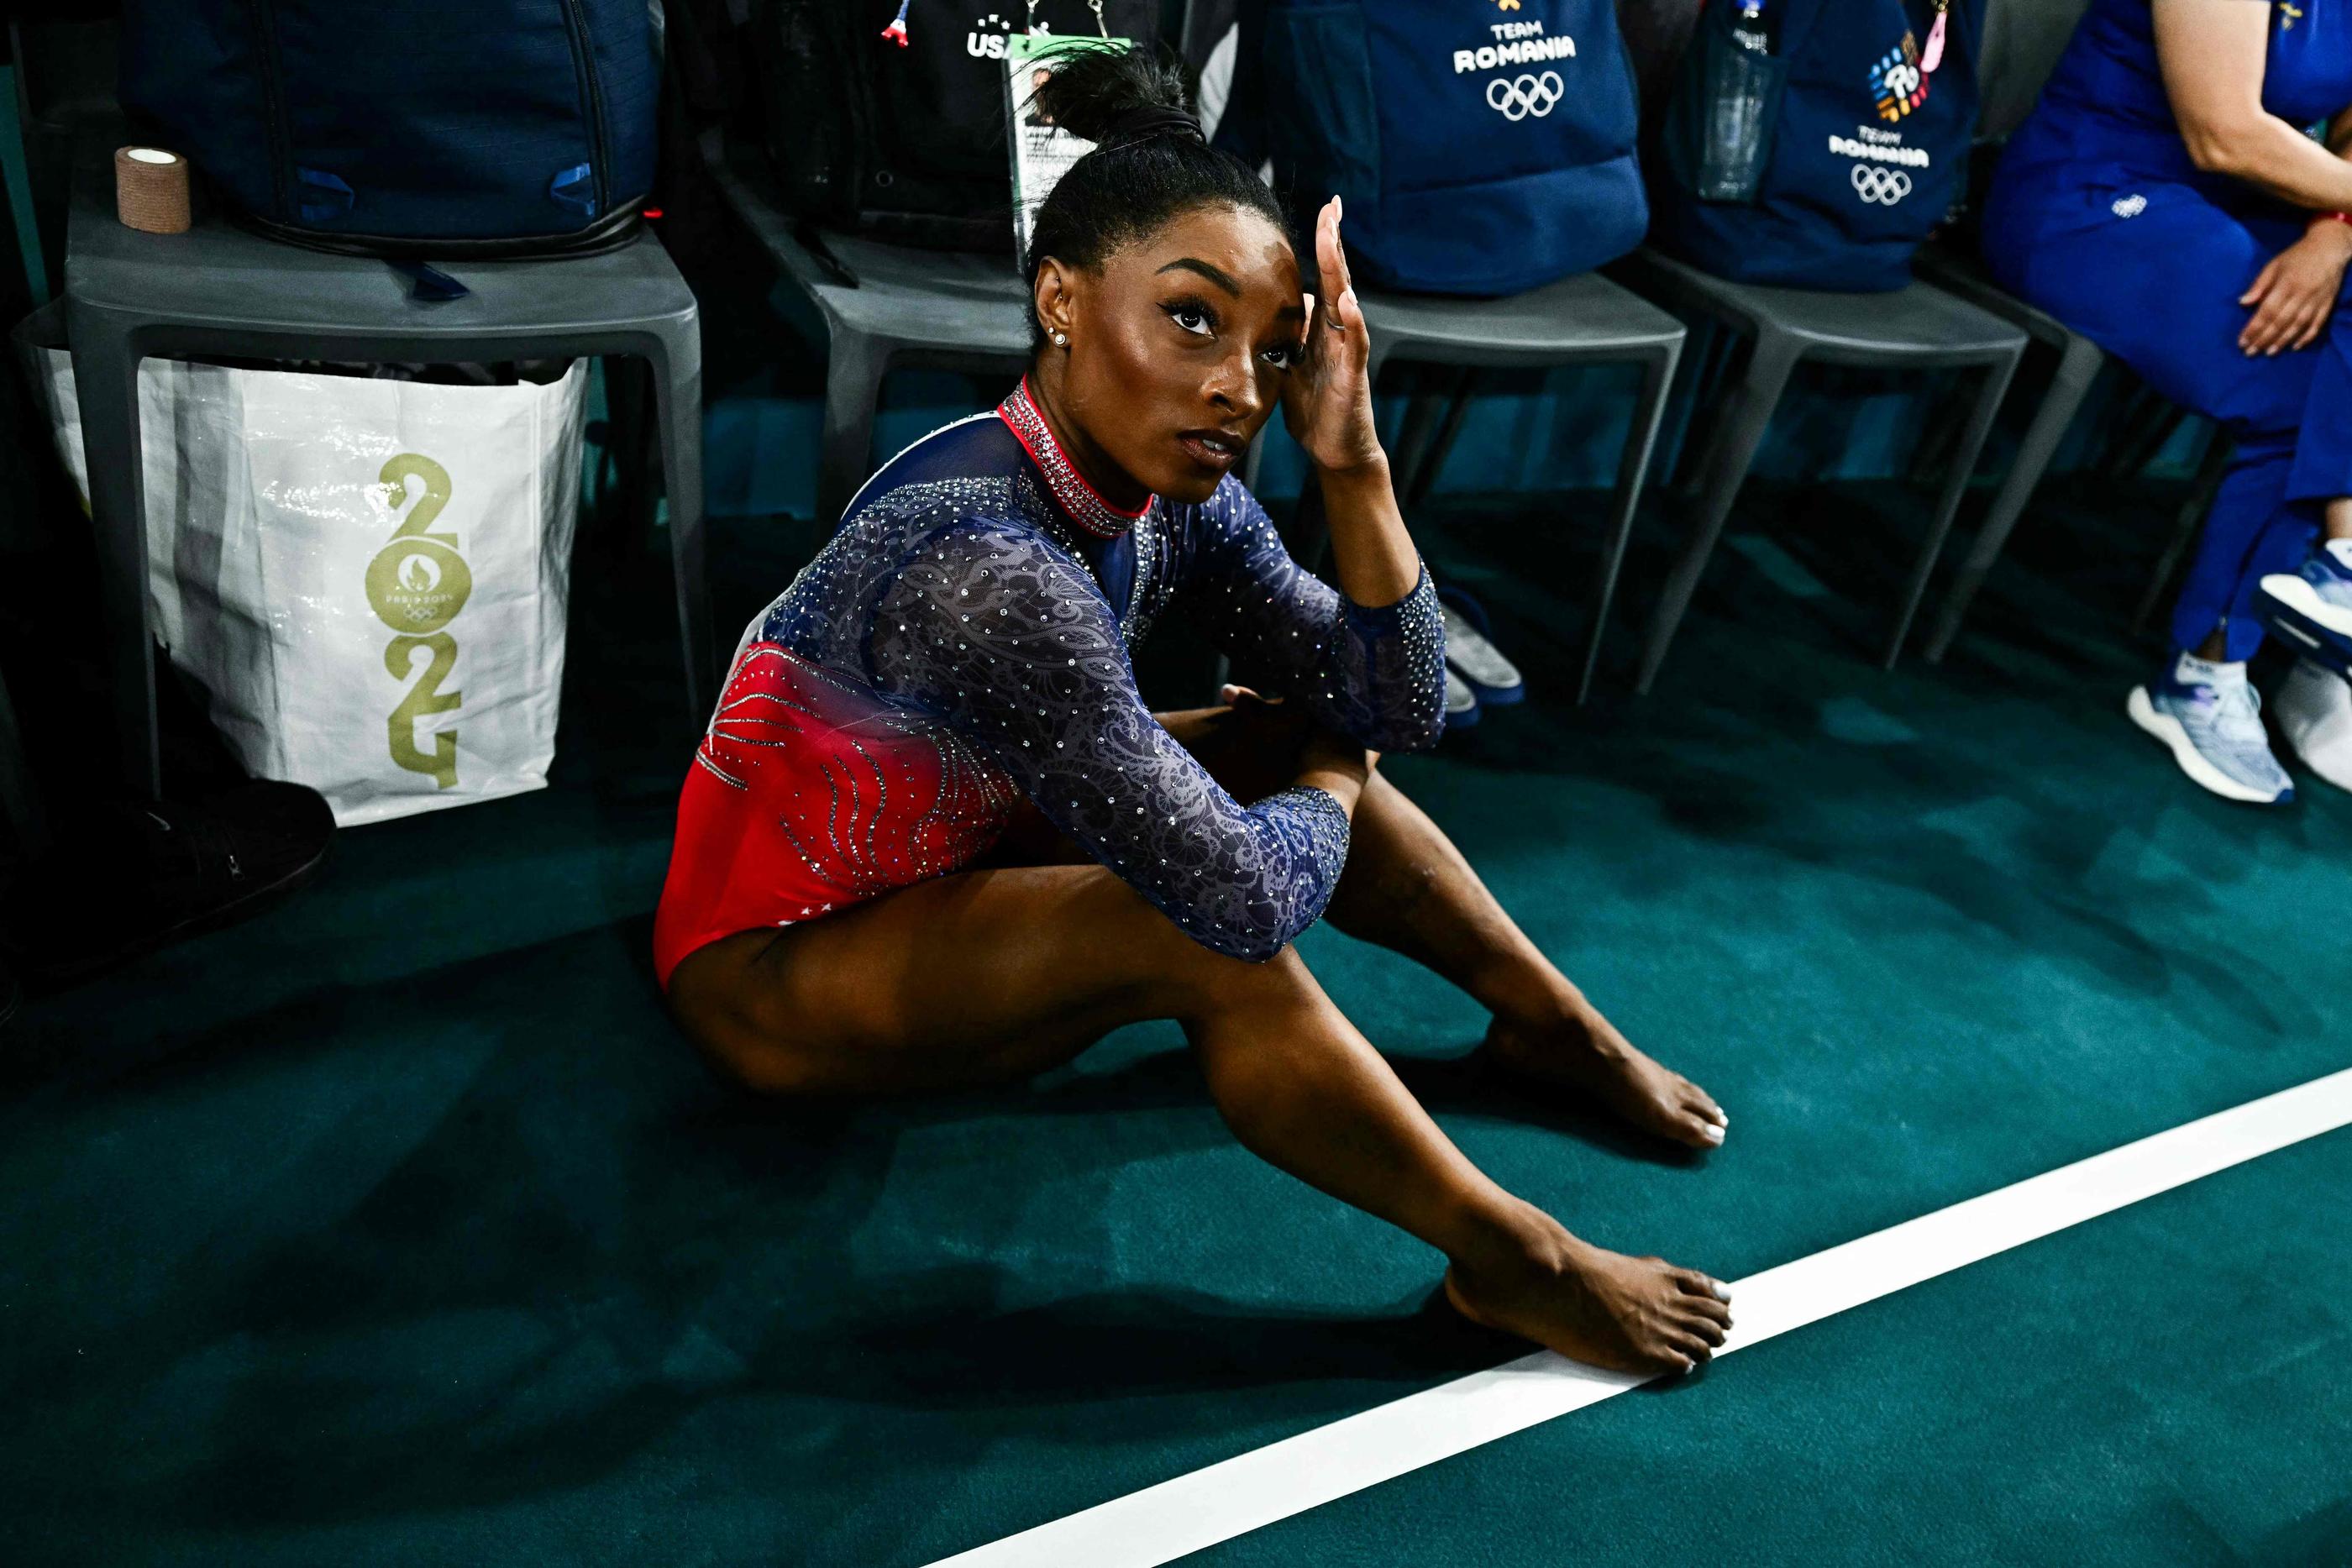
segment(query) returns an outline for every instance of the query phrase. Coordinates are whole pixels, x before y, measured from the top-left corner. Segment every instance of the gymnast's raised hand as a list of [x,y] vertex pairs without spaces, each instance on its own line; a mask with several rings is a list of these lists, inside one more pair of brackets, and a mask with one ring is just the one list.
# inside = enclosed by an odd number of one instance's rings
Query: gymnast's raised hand
[[1289,379],[1282,402],[1286,428],[1322,474],[1356,469],[1383,457],[1375,425],[1369,368],[1369,336],[1360,305],[1353,289],[1340,237],[1344,204],[1335,194],[1318,213],[1314,244],[1321,293],[1305,295],[1310,322],[1302,361]]
[[1367,326],[1349,274],[1341,237],[1343,203],[1336,194],[1319,210],[1314,245],[1320,292],[1302,295],[1308,320],[1301,358],[1286,378],[1281,401],[1286,429],[1310,460],[1323,501],[1330,532],[1332,572],[1339,588],[1360,605],[1392,605],[1412,590],[1421,575],[1420,559],[1395,501],[1389,465],[1374,423]]

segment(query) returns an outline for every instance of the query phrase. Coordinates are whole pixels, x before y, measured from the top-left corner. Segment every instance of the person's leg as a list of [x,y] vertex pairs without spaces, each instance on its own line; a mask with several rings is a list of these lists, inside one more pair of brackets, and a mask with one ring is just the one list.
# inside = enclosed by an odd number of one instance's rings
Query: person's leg
[[2198,547],[2176,600],[2170,623],[2172,646],[2211,663],[2242,664],[2259,647],[2263,636],[2262,622],[2251,611],[2250,595],[2262,575],[2297,565],[2307,555],[2313,528],[2311,509],[2294,506],[2287,498],[2288,480],[2294,460],[2293,431],[2247,429],[2239,432],[2230,465],[2200,533]]
[[2256,580],[2249,613],[2261,613],[2278,636],[2304,653],[2273,696],[2278,728],[2310,773],[2336,788],[2352,790],[2352,304],[2336,312],[2314,381],[2290,486],[2291,492],[2324,507],[2320,547],[2300,563],[2285,563]]
[[2258,616],[2308,659],[2352,678],[2352,302],[2340,305],[2314,354],[2317,363],[2297,434],[2294,462],[2288,486],[2289,498],[2321,515],[2320,538],[2309,552],[2275,552],[2245,582],[2241,613],[2251,621]]
[[[1593,1097],[1645,1131],[1702,1149],[1721,1144],[1728,1119],[1706,1092],[1634,1048],[1510,917],[1449,836],[1377,768],[1358,800],[1345,867],[1323,916],[1336,930],[1407,956],[1463,989],[1495,1015],[1484,1045],[1498,1066]],[[1238,799],[1259,799],[1292,778],[1296,729],[1232,722],[1232,710],[1218,708],[1160,715],[1162,721]]]
[[[2294,548],[2294,535],[2315,522],[2311,510],[2288,505],[2297,438],[2322,357],[2316,350],[2250,357],[2237,344],[2250,310],[2237,301],[2265,265],[2301,234],[2301,225],[2282,212],[2226,210],[2192,187],[2158,182],[2110,192],[2095,191],[2055,175],[2010,179],[2005,170],[1984,234],[1987,258],[2004,283],[2126,362],[2162,395],[2223,425],[2234,442],[2233,460],[2200,535],[2199,552],[2177,602],[2172,629],[2177,648],[2242,660],[2260,640],[2260,629],[2234,614],[2248,564]],[[2083,178],[2112,178],[2112,169],[2092,169]]]
[[1481,1174],[1443,1134],[1374,1050],[1322,992],[1293,949],[1260,965],[1226,957],[1198,945],[1105,867],[1090,864],[998,867],[937,877],[782,930],[746,932],[694,951],[674,970],[668,997],[683,1030],[723,1069],[758,1090],[796,1095],[901,1092],[1021,1078],[1068,1059],[1108,1030],[1149,1018],[1175,1018],[1185,1030],[1219,1111],[1244,1146],[1318,1188],[1402,1228],[1446,1254],[1454,1300],[1465,1313],[1588,1362],[1641,1371],[1686,1370],[1719,1344],[1729,1319],[1714,1281],[1694,1271],[1593,1248]]
[[2303,231],[2283,209],[2225,209],[2192,187],[2158,183],[2129,190],[2095,191],[2052,181],[2039,193],[2008,192],[2000,234],[1987,235],[2003,273],[2029,298],[2132,366],[2158,392],[2221,423],[2233,440],[2231,465],[2208,517],[2172,618],[2174,651],[2152,679],[2130,692],[2125,706],[2135,724],[2167,746],[2184,772],[2206,789],[2238,801],[2275,804],[2293,799],[2292,781],[2271,750],[2243,664],[2263,638],[2262,622],[2247,611],[2247,591],[2277,563],[2306,555],[2319,508],[2288,497],[2298,430],[2320,358],[2315,350],[2248,355],[2237,344],[2249,312],[2238,300],[2264,266]]

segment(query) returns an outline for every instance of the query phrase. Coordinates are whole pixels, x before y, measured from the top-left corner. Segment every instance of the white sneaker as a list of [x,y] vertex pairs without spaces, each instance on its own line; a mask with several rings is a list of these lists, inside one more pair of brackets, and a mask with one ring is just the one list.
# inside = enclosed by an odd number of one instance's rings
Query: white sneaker
[[2150,684],[2132,689],[2126,709],[2135,724],[2170,748],[2179,766],[2193,781],[2224,799],[2248,803],[2284,804],[2293,800],[2292,779],[2273,754],[2260,714],[2261,699],[2249,682],[2242,664],[2210,664],[2183,653]]
[[2352,684],[2308,659],[2300,660],[2275,695],[2274,712],[2290,745],[2310,771],[2336,787],[2352,792]]
[[1489,706],[1506,706],[1524,699],[1524,682],[1520,672],[1465,613],[1450,603],[1441,603],[1446,662],[1471,687],[1480,704]]

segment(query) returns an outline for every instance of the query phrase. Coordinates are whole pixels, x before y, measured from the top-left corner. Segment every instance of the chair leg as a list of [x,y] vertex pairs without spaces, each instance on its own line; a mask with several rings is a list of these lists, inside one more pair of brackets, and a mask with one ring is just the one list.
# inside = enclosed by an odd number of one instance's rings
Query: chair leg
[[1449,398],[1444,417],[1433,438],[1428,450],[1417,465],[1408,494],[1402,497],[1406,507],[1418,507],[1433,486],[1470,408],[1470,393],[1476,371],[1465,366],[1458,373]]
[[1984,444],[2021,355],[2021,346],[1981,371],[1981,382],[1969,422],[1955,444],[1935,513],[1908,581],[1883,660],[1883,667],[1891,670],[1896,663]]
[[1964,422],[1965,411],[1974,403],[1960,382],[1966,378],[1955,378],[1932,389],[1922,437],[1913,448],[1905,475],[1906,483],[1925,488],[1948,469],[1957,432]]
[[830,346],[816,521],[823,529],[835,526],[867,476],[872,458],[873,431],[881,384],[887,369],[888,351],[870,338],[836,328]]
[[1651,622],[1636,686],[1637,694],[1648,694],[1712,554],[1766,429],[1802,350],[1798,343],[1773,334],[1759,342],[1743,375],[1731,388],[1719,426],[1708,443],[1696,475],[1699,497],[1693,510],[1693,525],[1684,550],[1669,576]]
[[1448,372],[1439,368],[1415,364],[1407,366],[1404,372],[1412,384],[1405,416],[1391,451],[1393,484],[1401,501],[1407,494],[1426,460],[1432,439],[1444,412],[1444,394],[1433,382]]
[[1712,319],[1703,319],[1688,329],[1675,386],[1669,391],[1669,408],[1680,406],[1686,410],[1683,423],[1670,449],[1670,464],[1658,481],[1675,505],[1686,508],[1697,505],[1700,457],[1721,422],[1719,418],[1710,419],[1706,413],[1718,401],[1728,365],[1743,345],[1739,335]]
[[2108,476],[2117,481],[2137,477],[2172,438],[2188,414],[2186,410],[2146,388],[2134,414],[2125,421],[2108,464]]
[[1590,697],[1618,580],[1684,345],[1678,340],[1654,351],[1644,361],[1642,392],[1621,463],[1603,557],[1595,589],[1585,653],[1575,699],[1580,706]]
[[1930,664],[1942,662],[1968,611],[2030,501],[2105,361],[2104,352],[2085,340],[2074,338],[2063,350],[2059,366],[2021,443],[2017,455],[1942,603],[1924,654]]
[[647,345],[667,497],[674,580],[689,710],[698,720],[707,717],[717,672],[707,574],[701,441],[702,402],[698,318]]
[[2226,473],[2233,452],[2233,443],[2225,431],[2215,429],[2185,501],[2178,511],[2173,530],[2153,570],[2152,574],[2132,617],[2131,629],[2135,636],[2144,632],[2189,554]]
[[84,442],[93,528],[98,545],[117,742],[122,778],[136,796],[161,798],[161,758],[155,711],[154,646],[149,617],[145,504],[138,388],[139,350],[133,342],[95,314],[68,309],[68,328]]
[[[627,444],[620,449],[624,459],[621,491],[623,528],[614,530],[617,546],[632,550],[641,548],[650,537],[657,517],[657,493],[667,482],[655,472],[661,461],[660,396],[654,385],[658,377],[652,364],[617,359],[610,363],[622,369],[625,390],[622,397],[619,434]],[[656,416],[647,418],[649,402]]]

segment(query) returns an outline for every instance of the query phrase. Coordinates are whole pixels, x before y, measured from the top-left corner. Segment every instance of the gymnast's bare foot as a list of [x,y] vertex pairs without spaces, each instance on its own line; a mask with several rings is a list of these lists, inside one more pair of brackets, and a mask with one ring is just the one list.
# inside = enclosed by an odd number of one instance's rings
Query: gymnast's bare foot
[[1713,1148],[1724,1142],[1728,1118],[1705,1091],[1638,1051],[1590,1004],[1579,1002],[1548,1028],[1533,1028],[1495,1018],[1481,1048],[1500,1067],[1517,1074],[1592,1096],[1623,1119],[1644,1131],[1698,1148]]
[[1673,1266],[1655,1257],[1633,1258],[1590,1246],[1531,1207],[1528,1212],[1536,1225],[1533,1239],[1501,1262],[1475,1266],[1457,1259],[1445,1273],[1444,1291],[1454,1307],[1474,1322],[1529,1339],[1572,1359],[1610,1369],[1648,1375],[1686,1372],[1709,1359],[1731,1324],[1727,1289],[1704,1273]]

